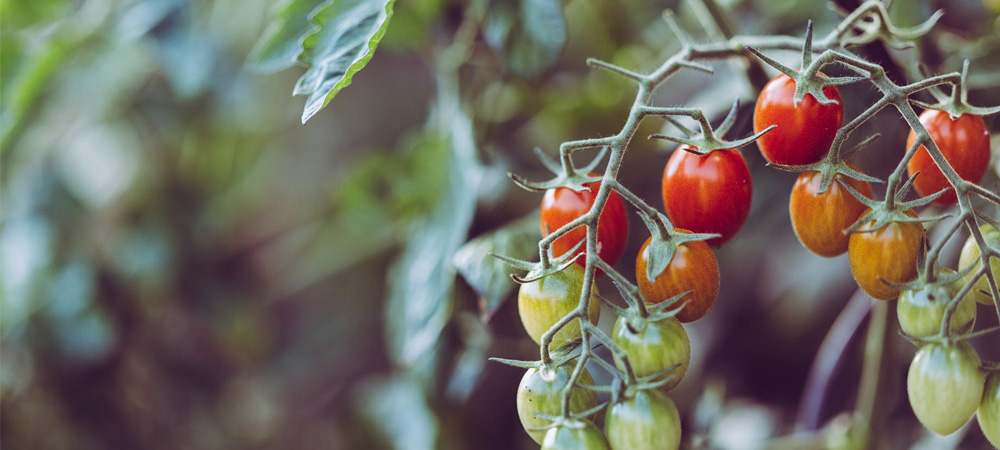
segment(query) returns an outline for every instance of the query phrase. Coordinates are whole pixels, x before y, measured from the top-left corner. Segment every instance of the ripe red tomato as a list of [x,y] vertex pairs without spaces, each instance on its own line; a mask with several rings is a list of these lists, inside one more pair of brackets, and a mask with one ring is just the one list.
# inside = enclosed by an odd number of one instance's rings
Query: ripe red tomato
[[[524,375],[517,390],[516,401],[517,412],[523,427],[536,443],[542,444],[545,434],[544,428],[552,423],[548,420],[534,415],[535,412],[548,415],[559,415],[561,411],[562,392],[570,378],[575,365],[572,361],[557,367],[537,369],[528,369]],[[576,387],[570,397],[570,408],[572,413],[578,413],[597,406],[596,392],[590,390]],[[585,368],[577,379],[579,384],[594,385],[593,379]]]
[[[882,280],[894,283],[902,283],[910,281],[917,276],[916,262],[923,242],[924,228],[919,222],[892,222],[878,230],[852,233],[849,240],[848,252],[850,269],[858,285],[867,293],[875,299],[887,300],[895,298],[899,295],[899,291],[885,284]],[[908,215],[917,217],[911,210]]]
[[[586,184],[590,191],[576,192],[568,188],[548,189],[544,195],[541,207],[541,227],[543,236],[556,230],[575,219],[587,213],[593,205],[601,184],[600,181]],[[598,256],[609,265],[614,265],[622,257],[628,236],[628,218],[623,199],[617,192],[612,191],[598,219],[597,240]],[[552,242],[552,255],[559,256],[564,254],[586,238],[586,227],[581,226],[574,229]],[[586,264],[585,259],[581,258],[576,261],[582,268]],[[586,244],[576,251],[578,255],[586,251]]]
[[[671,377],[671,380],[661,387],[665,391],[672,389],[682,380],[689,366],[691,357],[690,340],[684,328],[676,318],[667,318],[655,322],[645,321],[631,326],[624,317],[619,317],[613,326],[611,338],[628,356],[629,362],[636,377],[642,378],[662,372],[675,365],[679,365],[663,378]],[[623,370],[619,363],[619,368]]]
[[[583,283],[584,270],[576,265],[570,265],[564,270],[520,286],[518,294],[518,310],[523,325],[529,336],[540,345],[542,335],[561,319],[575,309],[578,304]],[[573,321],[554,334],[550,348],[554,349],[579,339],[582,334],[579,322]],[[600,304],[598,299],[591,295],[588,306],[588,319],[596,325],[600,314]],[[592,288],[592,293],[597,293],[596,283]]]
[[605,426],[611,449],[616,450],[676,450],[680,447],[681,435],[681,426],[679,413],[673,401],[667,395],[655,390],[643,390],[608,407],[606,415]]
[[974,416],[983,396],[985,380],[979,368],[981,359],[967,342],[963,341],[953,345],[943,345],[935,343],[924,345],[917,353],[908,370],[907,389],[910,404],[916,416],[923,425],[937,434],[946,435],[953,433]]
[[772,125],[778,126],[755,141],[764,157],[770,163],[785,165],[804,165],[818,162],[826,156],[843,119],[843,103],[838,89],[834,86],[823,87],[824,94],[837,103],[821,104],[810,94],[806,94],[796,108],[794,104],[795,84],[793,79],[781,73],[766,85],[759,96],[754,110],[754,131],[759,132]]
[[705,316],[714,304],[719,290],[720,280],[718,264],[714,254],[705,241],[686,242],[678,247],[667,267],[653,282],[647,278],[648,248],[652,238],[648,238],[643,245],[636,260],[636,274],[637,284],[646,303],[655,304],[662,302],[674,296],[690,290],[671,310],[679,308],[682,303],[686,306],[674,317],[685,323],[696,321]]
[[[980,182],[990,164],[990,141],[988,131],[982,117],[970,114],[963,114],[957,120],[952,120],[948,113],[937,110],[926,110],[920,116],[920,121],[942,153],[945,158],[963,180],[975,183]],[[910,175],[920,172],[913,184],[918,194],[926,196],[951,186],[930,156],[925,147],[921,146],[908,163],[907,170]],[[936,205],[949,205],[958,202],[953,188],[932,202]],[[907,142],[907,149],[915,142],[917,136],[911,130]]]
[[[854,223],[865,211],[867,207],[855,198],[835,180],[826,192],[819,194],[822,175],[816,171],[808,171],[800,174],[792,190],[789,207],[792,226],[797,237],[806,248],[816,254],[825,257],[837,256],[847,251],[850,236],[842,231]],[[870,198],[873,190],[868,182],[847,178],[838,174],[835,178],[845,182],[852,188]]]
[[665,168],[662,180],[662,195],[666,213],[675,226],[696,233],[718,233],[721,237],[706,241],[710,246],[719,247],[733,237],[745,222],[750,210],[752,195],[752,185],[749,168],[742,154],[736,150],[718,150],[702,156],[685,151],[691,147],[681,146],[671,156]]

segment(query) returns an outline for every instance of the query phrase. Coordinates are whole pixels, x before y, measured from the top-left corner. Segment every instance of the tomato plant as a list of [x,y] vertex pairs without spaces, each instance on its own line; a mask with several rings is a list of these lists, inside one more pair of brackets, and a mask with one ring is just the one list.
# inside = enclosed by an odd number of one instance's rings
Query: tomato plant
[[[920,223],[912,222],[891,222],[880,229],[853,233],[849,239],[848,253],[850,269],[858,285],[873,298],[884,300],[893,299],[899,295],[899,291],[884,282],[901,283],[912,280],[917,274],[917,259],[923,243],[924,229]],[[907,214],[916,217],[912,211]]]
[[974,415],[982,397],[984,386],[984,378],[979,369],[980,359],[977,353],[964,341],[951,345],[932,343],[926,344],[917,353],[910,366],[907,377],[907,390],[910,404],[919,421],[927,428],[941,435],[951,434],[967,422]]
[[[519,418],[524,429],[537,443],[542,444],[546,432],[543,428],[552,424],[549,420],[536,416],[535,412],[547,415],[559,415],[561,411],[561,394],[570,378],[575,366],[571,363],[566,363],[555,367],[543,367],[539,369],[531,368],[526,371],[519,384],[516,396],[516,405]],[[570,404],[571,412],[578,413],[594,407],[597,403],[596,393],[586,389],[574,389],[570,398]],[[578,378],[578,383],[592,385],[594,380],[585,368]]]
[[[905,290],[900,293],[897,304],[897,315],[902,331],[911,337],[917,338],[933,336],[939,333],[947,304],[960,290],[961,286],[955,283],[930,283],[918,289]],[[976,303],[971,296],[964,296],[951,318],[950,331],[956,331],[968,325],[976,317]],[[955,274],[949,269],[942,269],[942,275]]]
[[976,412],[977,419],[981,429],[989,441],[996,447],[1000,448],[1000,372],[993,371],[989,374],[986,379],[982,398]]
[[637,284],[644,300],[650,304],[656,304],[689,290],[693,291],[680,299],[671,309],[684,308],[675,316],[682,322],[692,322],[704,317],[713,306],[719,291],[720,279],[718,264],[714,254],[705,241],[690,241],[679,245],[667,267],[655,280],[649,280],[647,273],[649,254],[649,246],[652,238],[648,238],[641,248],[636,260],[636,274]]
[[666,213],[675,226],[696,233],[712,233],[721,235],[706,242],[713,247],[721,246],[735,235],[747,219],[750,209],[752,197],[752,183],[749,168],[742,154],[737,150],[718,150],[704,156],[689,152],[690,146],[680,146],[670,157],[665,167],[662,179],[662,195]]
[[681,429],[679,413],[673,401],[667,395],[655,390],[641,390],[608,407],[606,416],[605,427],[611,450],[676,450],[680,447]]
[[[948,162],[961,178],[977,184],[986,172],[990,159],[990,142],[988,130],[982,118],[972,114],[963,114],[954,120],[944,111],[929,109],[920,114],[920,122],[925,128]],[[924,146],[920,146],[907,165],[907,170],[910,175],[921,172],[914,181],[914,187],[920,195],[927,196],[951,186]],[[953,188],[932,202],[939,205],[956,204],[957,198]],[[907,142],[907,149],[914,144],[917,135],[911,130]]]
[[663,371],[675,365],[679,366],[666,376],[672,379],[663,386],[664,391],[672,389],[683,379],[689,365],[691,356],[690,341],[685,329],[676,318],[668,318],[657,321],[640,321],[633,325],[626,319],[621,317],[616,320],[611,333],[612,341],[628,355],[629,362],[636,377],[646,377]]
[[[546,191],[541,204],[541,228],[544,236],[587,213],[593,205],[601,184],[600,181],[586,184],[589,190],[576,192],[568,188],[555,188]],[[597,248],[599,257],[610,265],[614,265],[621,257],[624,251],[628,235],[628,218],[626,209],[623,201],[618,193],[611,191],[606,203],[599,216],[597,228]],[[586,229],[582,226],[575,228],[552,242],[552,255],[559,256],[565,254],[586,238]],[[581,258],[576,263],[583,267],[587,262]],[[586,243],[575,254],[586,252]]]
[[599,429],[588,420],[582,419],[567,421],[547,431],[541,447],[542,450],[608,450],[609,446],[606,439]]
[[[959,259],[959,270],[974,265],[973,270],[962,278],[965,283],[970,283],[981,266],[981,254],[978,246],[973,237],[969,236],[963,245]],[[971,289],[970,293],[980,304],[993,305],[987,278],[982,275]],[[989,245],[1000,248],[1000,231],[988,224],[980,225],[980,230],[985,240]],[[996,280],[1000,281],[1000,258],[990,257],[990,270]]]
[[[583,269],[576,265],[570,265],[564,270],[528,283],[522,284],[518,293],[518,308],[521,321],[529,335],[536,343],[540,344],[542,335],[561,319],[577,307],[582,289],[584,274]],[[580,325],[572,321],[556,333],[552,340],[551,348],[557,348],[581,337]],[[588,305],[588,319],[596,325],[600,312],[599,300],[592,296]],[[598,292],[595,285],[591,292]]]
[[872,198],[872,189],[868,182],[837,175],[835,180],[825,192],[820,193],[822,176],[820,172],[808,171],[800,174],[793,186],[789,204],[790,217],[793,229],[800,242],[809,250],[820,256],[829,257],[840,255],[847,251],[850,235],[843,231],[860,218],[867,208],[844,188],[839,182],[843,182],[868,198]]
[[757,145],[765,159],[772,164],[789,165],[804,165],[818,162],[827,154],[843,119],[843,103],[838,89],[834,86],[825,86],[822,92],[836,103],[822,104],[810,94],[806,94],[796,106],[794,102],[795,82],[789,75],[780,74],[766,84],[758,97],[753,116],[754,131],[759,132],[772,125],[778,126],[757,140]]

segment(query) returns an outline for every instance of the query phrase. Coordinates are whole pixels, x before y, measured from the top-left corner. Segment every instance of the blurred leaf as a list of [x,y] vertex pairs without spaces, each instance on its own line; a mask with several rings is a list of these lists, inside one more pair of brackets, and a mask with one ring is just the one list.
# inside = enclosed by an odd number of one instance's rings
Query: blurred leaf
[[560,0],[492,0],[489,5],[483,26],[484,37],[487,43],[498,55],[503,65],[512,73],[523,78],[536,78],[558,62],[559,57],[567,41],[567,26]]
[[293,92],[294,95],[308,95],[302,118],[303,124],[324,107],[342,89],[350,84],[354,75],[368,63],[386,30],[393,8],[394,0],[291,0],[279,14],[251,53],[250,60],[256,67],[266,71],[280,70],[300,62],[310,67],[298,81]]
[[467,282],[476,290],[480,297],[480,308],[482,321],[488,321],[503,302],[518,285],[509,276],[512,269],[500,260],[489,255],[493,253],[519,259],[530,260],[537,252],[538,226],[539,220],[537,212],[507,224],[496,230],[469,241],[460,248],[453,258],[453,262]]
[[53,21],[62,17],[68,12],[71,2],[67,0],[0,0],[0,9],[3,13],[0,17],[0,27],[6,32],[11,30]]
[[447,387],[446,393],[449,398],[464,402],[468,400],[475,388],[483,368],[489,356],[490,347],[492,342],[492,335],[489,329],[471,313],[466,312],[459,315],[457,321],[462,339],[463,347],[456,360],[454,369]]
[[419,450],[429,450],[438,448],[439,423],[436,416],[429,406],[422,387],[418,380],[405,375],[396,375],[391,378],[371,381],[362,387],[355,400],[355,405],[361,412],[366,421],[386,436],[394,449]]

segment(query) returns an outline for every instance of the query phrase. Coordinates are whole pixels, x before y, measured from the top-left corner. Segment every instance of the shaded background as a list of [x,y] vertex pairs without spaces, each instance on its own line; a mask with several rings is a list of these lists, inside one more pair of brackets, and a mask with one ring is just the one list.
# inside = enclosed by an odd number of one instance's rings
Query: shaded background
[[[0,0],[0,75],[4,133],[0,235],[0,408],[0,445],[10,449],[163,449],[296,448],[503,449],[536,448],[517,422],[513,396],[523,371],[485,361],[490,356],[533,360],[538,350],[522,330],[508,285],[481,273],[495,263],[469,247],[455,259],[456,246],[477,236],[514,254],[529,252],[539,236],[534,213],[542,197],[519,190],[505,176],[511,170],[535,180],[547,176],[531,151],[537,146],[552,155],[562,141],[617,133],[635,92],[623,79],[586,69],[588,56],[644,71],[654,67],[679,48],[659,14],[669,7],[698,39],[707,39],[691,6],[674,2],[589,0],[547,3],[562,11],[539,36],[518,15],[520,5],[546,2],[398,0],[388,33],[368,67],[305,127],[299,123],[303,99],[289,95],[302,69],[263,75],[246,68],[247,55],[279,6],[269,0],[140,1]],[[856,289],[844,258],[822,259],[803,250],[790,229],[786,205],[794,175],[766,168],[752,145],[744,150],[755,182],[753,210],[741,233],[718,252],[723,282],[719,299],[710,316],[690,326],[694,362],[673,395],[684,417],[685,440],[693,448],[748,449],[772,446],[776,437],[822,429],[835,436],[837,414],[853,408],[860,372],[866,306],[844,309]],[[909,2],[892,10],[899,24],[915,25],[941,7],[947,14],[917,50],[895,51],[873,44],[860,52],[885,64],[894,80],[912,79],[918,58],[935,72],[959,70],[963,59],[972,59],[971,102],[981,105],[1000,105],[1000,6],[994,1]],[[913,353],[891,318],[878,424],[872,424],[877,448],[989,448],[975,423],[949,438],[934,438],[916,422],[905,398],[905,370]],[[682,72],[661,88],[658,104],[699,106],[717,121],[737,94],[744,102],[734,136],[748,134],[755,90],[740,62],[718,62],[715,76]],[[720,1],[734,29],[743,34],[802,34],[809,18],[824,35],[838,18],[819,1]],[[619,179],[656,207],[661,173],[672,145],[643,139],[661,126],[650,119],[631,146]],[[832,354],[843,360],[821,405],[803,406],[807,378],[821,343],[842,310],[859,334]],[[885,178],[903,153],[907,130],[894,111],[885,111],[854,136],[880,131],[883,137],[857,160],[872,175]],[[454,86],[443,80],[439,61],[471,7],[485,18]],[[847,119],[873,102],[873,88],[844,87]],[[629,245],[618,269],[627,272],[647,232],[633,215]],[[974,342],[983,359],[1000,360],[995,336]],[[981,305],[977,328],[997,325],[995,314]],[[983,184],[997,187],[996,134],[993,164]],[[471,287],[484,279],[494,282],[484,295]],[[958,248],[950,248],[943,260],[954,265]],[[781,61],[795,65],[796,54],[776,54]],[[561,22],[568,37],[564,50],[558,39]],[[994,116],[985,120],[995,133],[1000,124]],[[489,232],[511,223],[499,237]]]

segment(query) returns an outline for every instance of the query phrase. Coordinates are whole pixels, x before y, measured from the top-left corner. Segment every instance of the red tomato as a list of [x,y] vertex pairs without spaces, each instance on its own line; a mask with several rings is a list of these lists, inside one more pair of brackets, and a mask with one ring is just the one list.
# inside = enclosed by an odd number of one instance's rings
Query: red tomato
[[[576,192],[568,188],[548,189],[544,195],[541,207],[541,226],[543,235],[556,230],[575,219],[587,213],[593,205],[601,182],[587,183],[590,191]],[[622,257],[628,236],[628,218],[623,199],[617,192],[612,191],[598,219],[597,235],[597,248],[599,257],[609,265],[613,265]],[[579,226],[554,241],[552,245],[553,255],[558,256],[565,254],[580,242],[586,240],[586,227]],[[585,267],[585,258],[577,259],[577,264]],[[586,243],[577,251],[577,255],[586,251]]]
[[689,323],[704,317],[713,306],[719,290],[720,280],[718,264],[713,252],[704,241],[694,241],[685,243],[679,246],[664,272],[652,282],[647,278],[648,248],[652,238],[648,238],[640,250],[636,262],[636,274],[637,284],[645,301],[650,304],[656,304],[688,290],[693,290],[681,299],[673,309],[679,308],[681,304],[685,304],[684,308],[675,317],[682,322]]
[[708,240],[708,245],[719,247],[733,237],[745,222],[749,213],[752,196],[752,185],[749,168],[742,154],[736,150],[718,150],[702,157],[684,150],[689,146],[681,146],[671,156],[665,168],[662,180],[662,193],[666,213],[675,226],[696,233],[718,233],[721,237]]
[[[944,156],[961,178],[969,182],[978,183],[986,172],[990,159],[990,143],[989,134],[983,119],[977,115],[964,114],[955,120],[951,119],[948,113],[937,110],[926,110],[920,116],[920,121]],[[951,186],[924,146],[920,146],[906,167],[909,175],[920,172],[913,184],[918,194],[926,196]],[[958,202],[953,188],[932,202],[936,205],[949,205]],[[911,130],[907,142],[907,149],[916,141],[916,134]]]
[[[800,174],[792,190],[789,207],[792,226],[797,237],[807,249],[820,256],[829,257],[840,255],[847,251],[850,236],[842,231],[852,224],[868,209],[835,180],[826,192],[818,194],[822,177],[820,172],[808,171]],[[873,196],[870,183],[837,175],[835,179],[842,180],[855,190],[870,198]]]
[[818,162],[826,156],[843,119],[843,103],[838,89],[834,86],[823,87],[824,94],[837,103],[821,104],[810,94],[806,94],[796,107],[794,103],[795,81],[783,73],[769,81],[757,99],[754,115],[754,131],[759,132],[772,125],[778,126],[755,141],[764,157],[770,163],[785,165],[804,165]]

